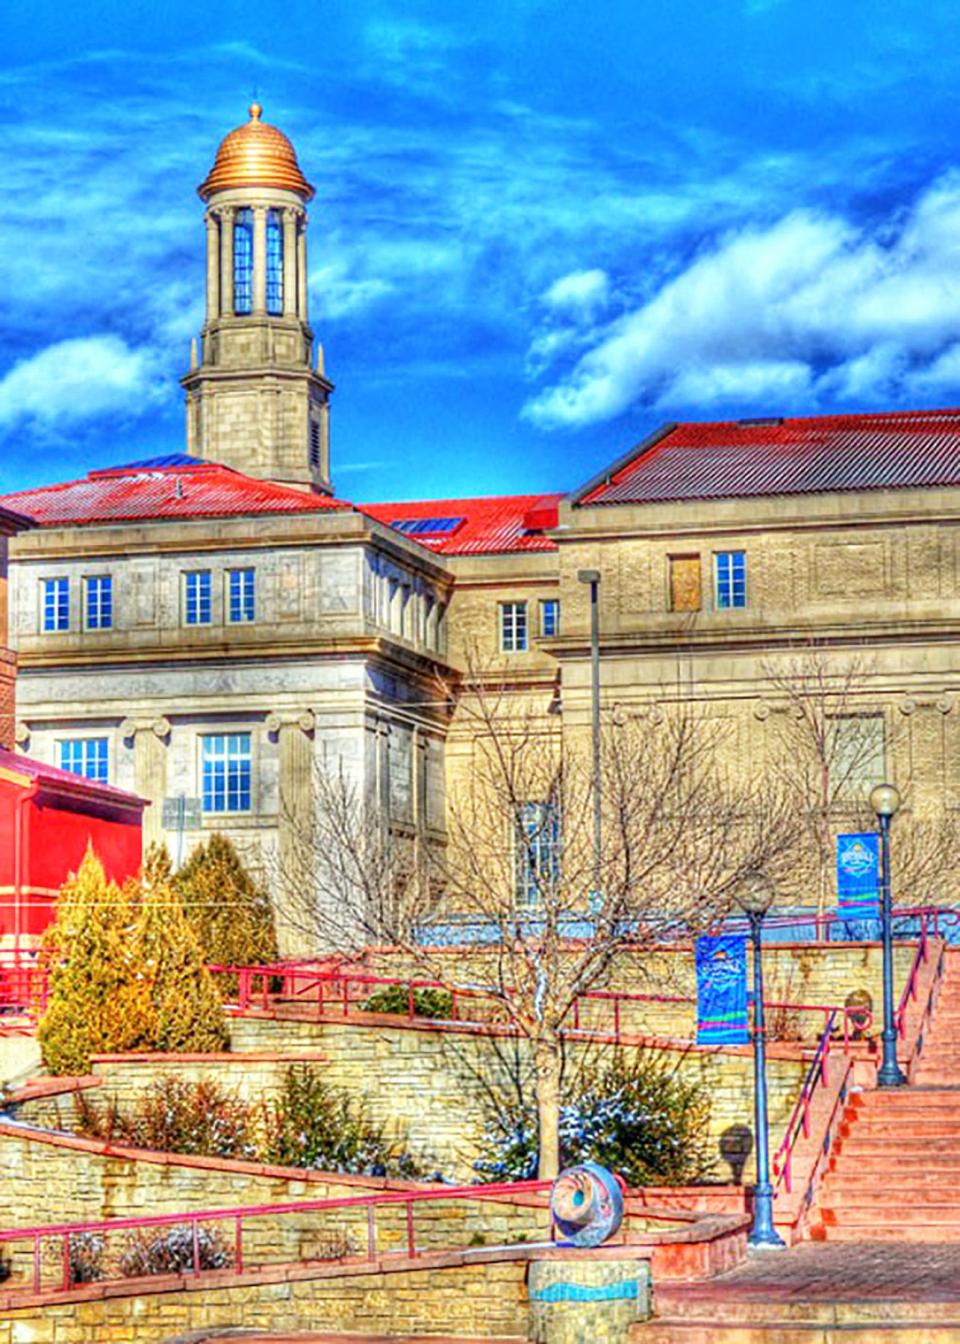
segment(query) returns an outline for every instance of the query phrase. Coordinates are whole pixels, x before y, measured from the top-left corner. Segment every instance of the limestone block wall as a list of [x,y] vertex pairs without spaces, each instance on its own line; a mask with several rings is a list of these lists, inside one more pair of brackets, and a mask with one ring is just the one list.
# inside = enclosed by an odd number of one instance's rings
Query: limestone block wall
[[233,1327],[274,1332],[320,1329],[384,1333],[410,1332],[466,1334],[499,1340],[526,1338],[527,1315],[524,1260],[505,1261],[349,1276],[309,1268],[249,1275],[249,1280],[225,1286],[166,1279],[162,1289],[100,1300],[96,1285],[91,1285],[89,1299],[12,1309],[0,1299],[0,1344],[95,1344],[136,1339],[137,1344],[164,1344],[183,1333]]

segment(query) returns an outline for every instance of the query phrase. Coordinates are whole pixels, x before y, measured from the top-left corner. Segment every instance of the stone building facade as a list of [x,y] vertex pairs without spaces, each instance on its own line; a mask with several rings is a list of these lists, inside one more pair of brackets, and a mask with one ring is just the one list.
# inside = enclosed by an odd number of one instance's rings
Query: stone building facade
[[35,756],[135,790],[153,802],[144,831],[179,854],[210,830],[224,830],[245,846],[282,850],[292,813],[310,803],[309,779],[318,762],[346,761],[357,783],[374,792],[394,829],[442,842],[446,802],[471,758],[469,731],[451,710],[450,688],[471,660],[542,712],[545,731],[586,733],[590,722],[589,591],[581,571],[599,573],[602,699],[607,714],[642,712],[663,698],[685,698],[723,726],[732,761],[762,770],[784,700],[776,678],[810,647],[859,662],[861,670],[844,713],[874,736],[868,771],[910,777],[915,807],[929,810],[960,805],[960,413],[950,411],[666,426],[572,494],[351,506],[331,496],[328,415],[332,388],[317,354],[306,308],[306,205],[312,195],[289,141],[253,107],[250,122],[227,136],[200,191],[207,205],[207,316],[184,386],[187,400],[187,453],[90,474],[84,481],[20,492],[4,501],[39,524],[14,542],[13,638],[21,660],[16,740]]

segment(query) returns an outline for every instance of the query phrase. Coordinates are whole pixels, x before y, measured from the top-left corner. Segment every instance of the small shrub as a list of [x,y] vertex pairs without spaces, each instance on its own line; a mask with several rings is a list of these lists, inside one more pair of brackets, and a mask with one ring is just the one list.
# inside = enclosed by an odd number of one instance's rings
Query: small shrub
[[280,1096],[264,1106],[265,1160],[282,1164],[350,1174],[396,1176],[414,1179],[421,1173],[417,1162],[366,1115],[362,1102],[354,1100],[346,1091],[326,1084],[317,1070],[306,1065],[286,1069]]
[[[714,1157],[708,1131],[709,1097],[703,1086],[683,1080],[666,1059],[653,1053],[640,1052],[631,1060],[619,1059],[605,1069],[584,1076],[570,1102],[560,1108],[560,1163],[563,1168],[589,1159],[622,1176],[629,1186],[694,1184],[708,1179],[714,1171]],[[485,1144],[475,1169],[484,1181],[530,1179],[536,1174],[539,1142],[535,1102],[501,1102],[486,1125]]]
[[78,1284],[98,1282],[105,1278],[106,1270],[104,1262],[105,1252],[105,1238],[101,1235],[89,1233],[76,1233],[69,1238],[69,1272],[71,1284]]
[[[415,1016],[436,1019],[449,1020],[453,1015],[453,994],[444,988],[420,987],[413,991],[413,1006]],[[398,984],[385,987],[375,992],[363,1005],[364,1011],[387,1014],[408,1015],[410,1008],[409,988]]]
[[[120,1257],[120,1272],[125,1277],[142,1277],[152,1275],[192,1272],[195,1266],[193,1229],[190,1224],[176,1225],[128,1234],[125,1248]],[[200,1226],[197,1235],[197,1258],[201,1270],[213,1270],[232,1267],[234,1256],[217,1232]]]
[[211,1080],[189,1082],[176,1078],[164,1078],[140,1098],[133,1112],[124,1113],[113,1098],[101,1107],[81,1093],[77,1101],[78,1131],[88,1136],[132,1146],[191,1155],[246,1159],[256,1158],[259,1150],[257,1109]]
[[358,1253],[358,1244],[355,1238],[342,1229],[331,1229],[322,1231],[310,1237],[301,1248],[301,1257],[305,1260],[331,1261],[344,1259]]

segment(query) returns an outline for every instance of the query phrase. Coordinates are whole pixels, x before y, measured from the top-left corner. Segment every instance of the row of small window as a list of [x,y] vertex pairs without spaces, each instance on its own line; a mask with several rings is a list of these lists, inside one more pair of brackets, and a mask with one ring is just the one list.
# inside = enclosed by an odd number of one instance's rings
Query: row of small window
[[[201,789],[203,811],[208,813],[247,812],[251,811],[251,787],[252,765],[251,735],[247,733],[203,735],[200,739]],[[60,768],[100,783],[107,783],[109,774],[107,737],[76,738],[58,741],[58,760]]]
[[[529,626],[528,605],[526,601],[500,603],[499,609],[500,648],[502,652],[522,652],[528,649]],[[546,599],[539,602],[539,633],[541,637],[550,637],[558,635],[560,631],[560,604],[558,599]]]
[[[713,605],[716,610],[746,607],[747,594],[746,555],[742,550],[713,553]],[[674,611],[699,611],[703,601],[701,559],[699,554],[669,556],[670,609]]]
[[[233,248],[234,283],[233,287],[234,311],[237,316],[251,314],[253,306],[253,213],[250,208],[237,210],[234,223]],[[281,315],[283,311],[283,235],[280,211],[268,210],[266,225],[266,309],[270,315]]]
[[[83,627],[88,630],[113,629],[114,613],[112,575],[86,577],[83,581],[84,589]],[[210,570],[188,571],[183,576],[183,617],[185,625],[206,625],[212,623],[212,574]],[[251,568],[227,570],[227,610],[230,623],[253,623],[256,614],[255,571]],[[52,633],[68,631],[70,627],[70,581],[66,576],[43,580],[42,613],[43,631]]]

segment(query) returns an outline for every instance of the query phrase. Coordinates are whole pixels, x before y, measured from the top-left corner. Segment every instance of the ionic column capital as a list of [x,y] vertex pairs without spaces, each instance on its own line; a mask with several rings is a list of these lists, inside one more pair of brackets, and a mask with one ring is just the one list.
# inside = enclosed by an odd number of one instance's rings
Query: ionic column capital
[[123,720],[120,726],[121,737],[125,740],[135,739],[138,733],[152,733],[160,740],[169,737],[172,731],[172,726],[169,720],[164,716],[149,718],[137,718],[131,717]]

